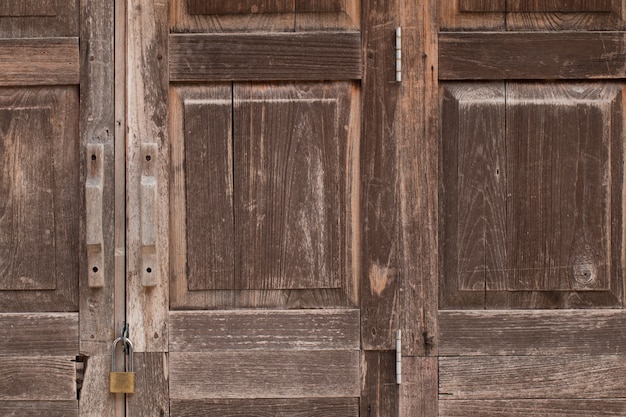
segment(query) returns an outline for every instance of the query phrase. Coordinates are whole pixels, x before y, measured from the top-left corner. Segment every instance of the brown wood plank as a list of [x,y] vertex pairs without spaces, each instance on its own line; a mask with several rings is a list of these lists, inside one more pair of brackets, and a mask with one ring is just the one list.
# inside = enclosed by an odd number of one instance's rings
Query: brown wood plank
[[169,347],[170,352],[193,352],[229,349],[248,350],[329,350],[341,349],[358,350],[360,346],[359,322],[359,310],[307,310],[273,311],[264,310],[248,311],[236,310],[222,311],[186,312],[172,312],[169,317],[171,327]]
[[626,412],[626,401],[618,399],[597,400],[593,399],[585,400],[556,400],[508,400],[504,401],[484,400],[440,400],[439,417],[462,417],[479,415],[483,417],[586,417],[590,416],[599,417],[614,417],[623,416]]
[[364,351],[362,354],[362,390],[360,402],[360,416],[399,416],[399,388],[396,382],[396,367],[395,369],[396,352],[392,351]]
[[[506,223],[508,263],[505,274],[507,290],[608,290],[610,286],[611,245],[620,243],[610,236],[611,223],[611,143],[616,140],[605,126],[606,121],[614,117],[607,103],[614,102],[622,86],[589,84],[576,86],[559,84],[545,85],[509,84],[507,88],[506,138],[507,146],[507,192]],[[504,288],[500,283],[496,289]]]
[[[441,0],[438,2],[439,14],[438,18],[440,31],[447,31],[454,30],[463,31],[492,30],[506,30],[506,17],[503,6],[506,0]],[[487,8],[498,8],[503,11],[497,12],[493,12],[481,11],[475,12],[466,9],[484,9]]]
[[622,355],[563,355],[559,356],[500,356],[440,357],[439,364],[440,399],[557,399],[616,398],[622,395],[626,387],[626,383],[621,376],[626,372],[626,361]]
[[438,361],[437,357],[402,357],[402,382],[399,387],[400,395],[400,411],[399,416],[403,417],[420,416],[438,416]]
[[621,4],[620,0],[531,0],[508,0],[506,4],[506,8],[508,12],[615,12],[619,13],[621,10]]
[[263,13],[282,13],[294,11],[294,0],[246,0],[242,1],[222,0],[187,0],[187,9],[190,15],[215,14],[240,14]]
[[0,17],[48,16],[56,16],[56,0],[4,0],[0,5]]
[[13,356],[11,357],[0,357],[0,380],[0,401],[4,400],[19,401],[23,400],[40,401],[61,401],[76,400],[76,372],[75,357],[27,357]]
[[131,395],[127,395],[127,409],[128,415],[137,416],[161,416],[166,417],[170,415],[169,408],[169,403],[167,357],[165,353],[155,352],[147,352],[134,354],[134,368],[136,372],[136,385],[135,394]]
[[225,417],[244,417],[248,416],[269,417],[359,417],[359,398],[299,398],[297,399],[234,399],[212,400],[172,400],[170,408],[171,415],[182,417],[202,417],[210,415]]
[[596,33],[569,33],[441,33],[439,37],[439,77],[446,80],[529,79],[604,79],[621,78],[626,76],[626,54],[624,50],[624,35],[616,32]]
[[0,39],[0,86],[44,85],[79,84],[79,57],[78,38],[50,38],[48,39]]
[[549,310],[526,311],[443,311],[439,313],[440,337],[440,354],[445,356],[488,355],[524,355],[625,354],[626,336],[621,330],[626,326],[626,314],[621,310]]
[[346,1],[350,0],[295,0],[295,12],[341,12],[346,10]]
[[78,417],[79,403],[76,399],[72,401],[0,401],[0,414],[4,417],[38,417],[42,416],[51,417]]
[[506,11],[507,7],[507,0],[458,0],[459,4],[459,12],[502,12]]
[[170,35],[170,80],[175,81],[284,80],[343,80],[360,79],[362,74],[361,63],[361,40],[359,32],[317,32],[311,33],[276,34],[245,34]]
[[296,0],[295,28],[296,32],[307,31],[328,31],[332,30],[341,31],[352,31],[359,30],[361,26],[361,0]]
[[236,286],[241,289],[274,289],[341,288],[345,262],[344,246],[346,227],[345,207],[349,197],[346,193],[346,144],[348,139],[338,126],[348,126],[350,91],[343,85],[328,89],[318,85],[304,88],[293,85],[277,86],[245,84],[235,87],[234,106],[236,124],[234,136],[235,172],[235,250]]
[[439,171],[443,179],[440,214],[443,224],[441,247],[442,270],[440,297],[442,307],[482,307],[484,303],[484,292],[487,285],[493,287],[498,283],[500,273],[506,266],[506,179],[507,175],[506,146],[503,134],[505,127],[505,87],[503,83],[466,85],[452,84],[443,86],[442,123],[442,163]]
[[185,353],[171,352],[169,357],[170,393],[172,399],[273,398],[358,397],[360,389],[359,351],[215,351],[198,353]]
[[[80,387],[80,416],[92,416],[97,413],[102,416],[109,415],[114,415],[114,404],[117,397],[109,392],[109,375],[111,368],[111,355],[109,350],[108,355],[96,355],[87,357],[83,357],[83,375],[82,383]],[[124,361],[121,357],[118,360]]]
[[79,351],[78,340],[78,315],[74,313],[27,313],[23,314],[0,314],[0,334],[4,336],[0,338],[0,356],[40,356],[44,355],[57,356],[77,356]]
[[[183,114],[175,113],[183,117],[183,132],[177,132],[173,137],[184,141],[185,191],[186,198],[187,262],[188,290],[217,289],[234,289],[234,236],[235,232],[233,198],[232,89],[228,86],[210,86],[204,98],[183,99]],[[183,96],[194,95],[192,90],[180,90]]]

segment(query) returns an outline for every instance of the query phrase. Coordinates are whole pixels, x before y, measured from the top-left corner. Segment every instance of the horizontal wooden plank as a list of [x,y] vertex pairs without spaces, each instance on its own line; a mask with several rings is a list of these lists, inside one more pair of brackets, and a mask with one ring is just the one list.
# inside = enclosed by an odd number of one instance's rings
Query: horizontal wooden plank
[[279,13],[294,12],[295,8],[294,0],[242,0],[238,1],[226,0],[187,0],[187,9],[190,15],[221,14],[240,14],[273,13]]
[[576,354],[626,354],[626,335],[623,330],[626,326],[626,310],[524,310],[522,311],[443,311],[439,313],[439,351],[442,356],[473,355],[553,355]]
[[0,400],[62,401],[76,399],[76,374],[75,357],[19,357],[0,357]]
[[169,371],[170,375],[170,394],[172,399],[243,398],[309,398],[332,397],[358,397],[360,392],[359,351],[279,351],[225,351],[194,353],[170,353]]
[[517,400],[495,401],[473,400],[439,400],[439,417],[465,417],[470,416],[493,417],[587,417],[591,416],[598,417],[616,417],[626,415],[626,400],[618,399],[594,400],[595,399],[583,400]]
[[79,352],[78,313],[25,313],[23,314],[0,314],[0,336],[0,356],[27,356],[31,355],[42,356],[77,356]]
[[459,10],[462,12],[619,12],[621,5],[620,0],[515,0],[459,0]]
[[0,4],[0,16],[3,17],[50,16],[56,16],[56,1],[28,0],[3,0]]
[[276,33],[254,34],[241,33],[233,34],[192,34],[170,35],[170,80],[176,81],[284,80],[343,80],[360,79],[362,75],[361,37],[359,32],[315,32],[313,33]]
[[259,417],[359,417],[359,398],[304,398],[302,399],[234,399],[212,400],[172,400],[170,404],[170,415],[181,417],[203,417],[207,416],[236,417],[254,416]]
[[458,0],[458,6],[460,12],[495,12],[500,11],[502,12],[506,10],[506,0]]
[[7,417],[39,417],[43,416],[50,417],[78,417],[78,400],[71,401],[0,401],[0,416]]
[[359,310],[353,309],[332,309],[328,310],[288,310],[284,311],[256,310],[174,312],[170,313],[169,347],[171,352],[183,351],[190,352],[212,351],[225,349],[256,350],[358,350],[360,346],[360,329]]
[[439,363],[439,375],[440,399],[560,399],[617,398],[623,396],[626,391],[626,357],[619,355],[562,355],[560,356],[487,356],[441,357]]
[[607,79],[622,78],[626,76],[626,48],[623,33],[613,32],[548,33],[544,32],[510,33],[499,32],[491,33],[450,32],[439,34],[439,77],[443,80],[490,80],[513,79]]
[[39,85],[73,85],[79,83],[79,49],[78,38],[66,38],[18,39],[0,39],[0,86]]

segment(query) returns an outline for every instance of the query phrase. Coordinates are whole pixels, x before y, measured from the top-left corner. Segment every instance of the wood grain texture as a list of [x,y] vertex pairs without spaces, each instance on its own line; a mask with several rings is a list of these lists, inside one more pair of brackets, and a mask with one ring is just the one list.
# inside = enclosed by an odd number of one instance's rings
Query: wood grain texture
[[359,310],[323,310],[315,311],[308,310],[278,311],[250,311],[242,310],[191,312],[171,312],[169,318],[171,326],[169,348],[171,352],[194,352],[234,349],[241,350],[360,350]]
[[252,416],[265,417],[359,417],[359,403],[358,398],[316,398],[310,399],[304,398],[302,399],[235,399],[213,400],[172,400],[170,406],[170,414],[181,417],[201,417],[209,415],[218,415],[224,417],[248,417]]
[[65,401],[76,400],[76,366],[74,362],[75,357],[28,357],[13,356],[9,357],[0,357],[0,372],[3,376],[0,380],[0,401],[8,400],[13,401]]
[[[169,178],[169,144],[167,136],[168,58],[167,1],[131,0],[128,4],[127,29],[127,127],[127,218],[135,221],[127,221],[127,321],[130,325],[136,352],[158,352],[167,350],[167,314],[169,303],[169,261],[168,257],[169,239]],[[140,216],[141,212],[140,193],[143,162],[147,156],[141,151],[147,146],[154,146],[157,150],[154,160],[159,164],[154,168],[156,187],[156,195],[154,209],[154,234],[156,242],[153,258],[157,263],[153,269],[159,278],[153,287],[143,287],[141,276],[143,261],[141,250],[142,241]]]
[[626,314],[618,310],[550,310],[518,311],[443,311],[439,313],[440,339],[440,354],[447,356],[488,355],[525,355],[624,354],[626,343],[626,337],[621,330],[625,326]]
[[296,0],[295,7],[295,28],[296,32],[309,31],[331,30],[342,31],[352,31],[361,29],[361,1],[357,0]]
[[507,10],[507,0],[458,0],[458,7],[460,12],[503,12]]
[[318,32],[312,33],[277,34],[258,34],[242,33],[236,34],[170,35],[170,81],[189,81],[272,80],[343,80],[360,79],[362,74],[361,61],[361,42],[359,33],[351,32]]
[[135,394],[131,395],[127,395],[127,409],[128,415],[143,417],[148,417],[157,416],[168,417],[170,413],[168,382],[168,363],[166,354],[158,352],[148,352],[134,354],[134,365],[136,373],[136,387]]
[[364,351],[361,355],[362,371],[361,376],[362,380],[361,385],[362,389],[360,401],[360,416],[399,416],[399,387],[396,383],[395,364],[396,356],[396,352],[392,351]]
[[[210,86],[205,98],[183,100],[185,131],[183,138],[185,155],[186,227],[188,290],[219,289],[234,289],[235,265],[234,241],[235,227],[235,216],[233,204],[233,118],[232,89],[228,86]],[[182,90],[183,94],[190,90]]]
[[[531,3],[508,3],[519,9],[506,13],[506,22],[507,30],[514,31],[592,31],[624,30],[626,23],[624,19],[623,3],[615,0],[612,4],[606,3],[595,3],[580,1],[570,1],[562,0],[555,2],[549,1],[545,2],[535,1]],[[613,11],[590,11],[574,10],[583,7],[595,8],[597,9],[604,8],[608,9],[614,7]],[[528,8],[551,8],[555,11],[545,11],[527,12],[523,10]]]
[[563,355],[559,356],[492,356],[470,357],[440,357],[439,362],[440,399],[557,399],[587,399],[618,398],[624,391],[623,374],[626,369],[626,362],[622,355]]
[[346,10],[346,2],[350,0],[295,0],[295,8],[296,12],[341,12]]
[[39,417],[43,415],[50,417],[78,417],[79,402],[77,400],[69,401],[0,401],[0,415],[7,417]]
[[96,355],[83,358],[84,374],[80,394],[80,416],[88,417],[97,416],[114,415],[114,404],[116,396],[109,393],[109,374],[111,370],[111,356],[110,351],[105,355]]
[[[438,3],[439,11],[439,29],[442,31],[467,31],[490,30],[506,30],[506,15],[504,11],[504,5],[507,0],[442,0]],[[498,12],[489,11],[485,11],[487,8],[492,9],[497,8],[503,10]],[[469,9],[484,9],[474,11]]]
[[508,0],[506,4],[506,8],[508,12],[619,12],[621,11],[621,2],[618,0],[579,0],[575,1],[567,0]]
[[45,40],[39,39],[0,39],[0,86],[44,85],[79,84],[79,57],[78,38],[50,38]]
[[360,390],[359,351],[237,351],[231,350],[196,353],[185,353],[173,352],[169,354],[170,399],[280,398],[358,397]]
[[[46,87],[42,88],[9,88],[0,90],[0,130],[2,137],[0,144],[0,196],[0,279],[0,312],[47,311],[78,311],[79,219],[74,216],[76,207],[80,205],[78,125],[78,90],[73,87]],[[64,181],[54,180],[63,177]]]
[[399,416],[403,417],[420,416],[437,416],[438,415],[438,359],[432,356],[430,357],[402,357],[402,370],[403,378],[402,383],[399,387],[400,395],[399,394],[400,411]]
[[439,37],[439,78],[446,80],[527,79],[610,79],[623,77],[626,72],[626,60],[624,52],[624,35],[616,32],[598,33],[581,33],[441,33]]
[[278,13],[293,12],[295,8],[294,0],[247,0],[234,2],[227,0],[187,0],[187,9],[190,15],[227,14],[241,14],[264,13]]
[[592,416],[596,417],[623,416],[626,411],[626,401],[618,399],[591,400],[564,400],[507,400],[503,401],[485,400],[441,400],[438,416],[443,417],[462,417],[478,415],[482,417],[582,417]]
[[0,356],[40,356],[44,355],[57,356],[76,356],[79,350],[78,341],[78,315],[74,313],[29,313],[24,314],[0,314],[0,332],[3,336],[0,340]]
[[0,38],[37,38],[60,37],[74,37],[79,36],[79,1],[75,0],[3,0],[0,4]]

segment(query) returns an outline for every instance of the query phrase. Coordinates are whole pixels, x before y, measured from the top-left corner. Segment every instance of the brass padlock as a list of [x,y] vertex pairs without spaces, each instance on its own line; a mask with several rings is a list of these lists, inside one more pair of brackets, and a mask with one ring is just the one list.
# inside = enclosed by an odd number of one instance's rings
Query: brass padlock
[[[135,392],[135,373],[133,370],[133,346],[130,340],[125,337],[119,337],[113,342],[112,349],[111,369],[110,376],[110,393],[122,393],[131,394]],[[127,363],[128,365],[126,371],[122,372],[116,372],[116,347],[121,341],[124,344],[125,354],[129,357]]]

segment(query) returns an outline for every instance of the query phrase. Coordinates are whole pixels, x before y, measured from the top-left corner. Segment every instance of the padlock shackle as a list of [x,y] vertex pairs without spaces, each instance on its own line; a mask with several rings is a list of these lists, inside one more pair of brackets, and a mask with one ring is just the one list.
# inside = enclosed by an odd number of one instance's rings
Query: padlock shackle
[[134,368],[133,367],[133,345],[129,338],[120,336],[114,340],[112,345],[111,370],[116,373],[116,349],[118,343],[123,342],[126,348],[125,352],[126,356],[129,356],[128,365],[126,372],[133,372]]

